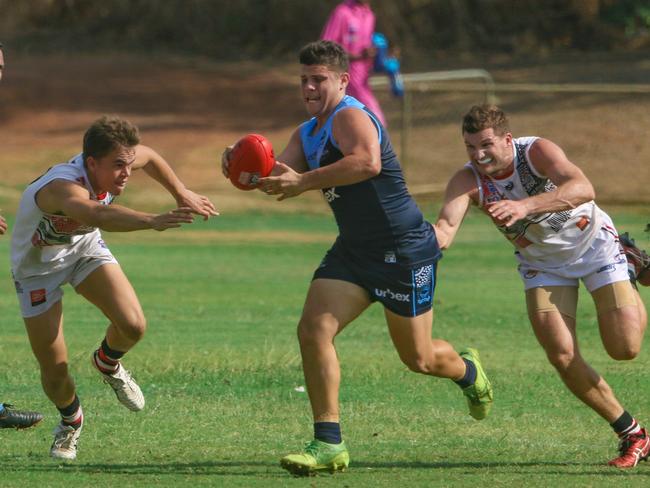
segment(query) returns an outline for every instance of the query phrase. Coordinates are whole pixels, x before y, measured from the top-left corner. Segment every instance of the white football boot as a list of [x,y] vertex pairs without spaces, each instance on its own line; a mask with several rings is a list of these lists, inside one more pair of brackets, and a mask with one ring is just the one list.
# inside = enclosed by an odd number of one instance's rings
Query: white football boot
[[82,424],[76,429],[70,425],[66,425],[61,422],[57,425],[53,432],[54,436],[54,440],[50,450],[50,456],[55,459],[72,460],[76,460],[77,450],[77,444],[83,425],[83,420]]
[[100,371],[97,367],[94,355],[92,356],[92,364],[102,375],[105,383],[109,384],[114,391],[119,401],[127,408],[132,411],[139,411],[143,409],[145,404],[145,400],[140,388],[132,377],[130,372],[123,367],[121,363],[118,363],[118,368],[116,372],[112,374],[106,374]]

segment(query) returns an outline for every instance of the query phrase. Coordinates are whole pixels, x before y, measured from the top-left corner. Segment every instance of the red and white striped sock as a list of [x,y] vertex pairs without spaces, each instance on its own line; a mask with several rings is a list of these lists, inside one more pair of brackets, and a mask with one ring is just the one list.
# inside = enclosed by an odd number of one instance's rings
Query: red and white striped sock
[[73,401],[69,406],[62,408],[58,408],[62,419],[63,424],[71,426],[76,429],[82,425],[83,421],[83,411],[78,398],[76,395]]
[[108,357],[101,348],[100,348],[95,351],[93,358],[96,366],[102,373],[107,374],[113,374],[118,370],[119,366],[119,361]]

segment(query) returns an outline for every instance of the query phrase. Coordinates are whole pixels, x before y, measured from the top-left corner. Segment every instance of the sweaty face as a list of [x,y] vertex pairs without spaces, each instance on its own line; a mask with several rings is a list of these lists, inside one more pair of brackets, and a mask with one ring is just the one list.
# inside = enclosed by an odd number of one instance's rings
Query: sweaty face
[[497,135],[492,128],[488,128],[473,134],[465,132],[463,134],[466,150],[471,162],[480,173],[490,176],[494,176],[498,177],[506,174],[510,171],[514,159],[513,154],[512,134],[509,132],[503,135]]
[[349,75],[346,73],[339,73],[330,69],[324,65],[301,65],[301,86],[303,101],[309,115],[321,118],[326,118],[338,104],[345,95],[345,89],[348,83]]
[[108,192],[114,195],[118,195],[122,193],[130,176],[135,158],[135,147],[118,146],[108,154],[100,158],[87,157],[86,164],[89,177],[94,191],[97,194]]

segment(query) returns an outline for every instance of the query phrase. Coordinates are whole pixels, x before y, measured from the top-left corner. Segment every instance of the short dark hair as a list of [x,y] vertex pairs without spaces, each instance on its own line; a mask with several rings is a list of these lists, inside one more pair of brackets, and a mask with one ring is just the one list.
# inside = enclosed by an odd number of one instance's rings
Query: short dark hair
[[97,159],[105,156],[119,146],[129,147],[133,147],[139,144],[140,140],[137,128],[128,121],[113,115],[104,115],[93,123],[84,134],[83,143],[83,155],[84,161],[91,156]]
[[510,131],[508,119],[503,110],[495,105],[486,104],[475,105],[464,115],[462,123],[462,132],[473,134],[492,127],[496,135],[502,135]]
[[324,65],[331,69],[340,73],[347,72],[349,68],[349,59],[347,54],[343,48],[337,43],[331,41],[319,40],[306,45],[299,51],[299,58],[300,64],[308,66],[317,65]]

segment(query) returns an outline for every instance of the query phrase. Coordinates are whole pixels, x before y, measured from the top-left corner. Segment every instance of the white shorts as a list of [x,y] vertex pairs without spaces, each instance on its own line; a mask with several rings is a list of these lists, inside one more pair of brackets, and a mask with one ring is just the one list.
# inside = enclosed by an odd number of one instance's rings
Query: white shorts
[[515,254],[520,262],[518,269],[526,290],[538,287],[555,286],[567,286],[578,287],[581,279],[589,292],[615,282],[629,280],[627,260],[619,244],[618,233],[608,217],[604,222],[587,251],[578,260],[561,267],[552,268],[530,263],[519,254]]
[[68,282],[75,288],[96,269],[105,264],[118,264],[116,260],[108,248],[102,242],[88,248],[86,253],[70,266],[58,271],[49,274],[30,276],[18,280],[14,279],[18,299],[22,315],[25,318],[37,316],[45,312],[63,298],[62,286]]

